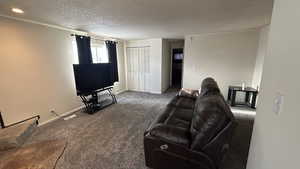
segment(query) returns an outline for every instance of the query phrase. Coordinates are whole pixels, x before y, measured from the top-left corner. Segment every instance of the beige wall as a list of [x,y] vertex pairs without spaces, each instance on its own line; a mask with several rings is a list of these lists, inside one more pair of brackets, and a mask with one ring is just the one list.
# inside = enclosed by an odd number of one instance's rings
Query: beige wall
[[117,45],[118,67],[119,78],[119,82],[115,83],[114,91],[117,93],[119,93],[127,90],[126,87],[126,80],[125,63],[125,59],[124,42],[119,41]]
[[172,40],[174,41],[170,41],[171,49],[180,48],[184,48],[184,40]]
[[203,79],[209,76],[216,79],[224,96],[227,95],[229,85],[240,85],[243,81],[246,85],[251,86],[259,39],[259,29],[253,29],[238,32],[222,33],[194,36],[187,36],[185,39],[185,52],[183,76],[183,87],[188,88],[199,89]]
[[255,88],[260,87],[262,75],[263,68],[264,58],[266,54],[267,50],[268,37],[269,31],[269,26],[265,26],[260,30],[260,34],[259,45],[256,60],[253,76],[252,83],[252,87]]
[[[3,113],[4,119],[6,124],[14,123],[37,114],[41,114],[41,123],[56,117],[53,114],[49,113],[52,109],[61,114],[72,110],[82,105],[80,99],[76,96],[72,65],[75,61],[72,45],[73,38],[70,36],[70,32],[35,24],[12,20],[0,17],[0,31],[1,35],[0,56],[0,75],[1,79],[0,88],[0,109]],[[122,63],[119,63],[120,76],[120,82],[124,82],[123,71]],[[119,61],[124,62],[124,56],[119,56]],[[118,91],[121,91],[124,84],[120,84]],[[119,49],[118,53],[123,53]]]
[[69,32],[59,30],[33,24],[11,20],[0,17],[0,31],[1,35],[0,56],[0,75],[1,79],[0,88],[0,108],[3,112],[5,123],[9,124],[29,117],[38,114],[42,115],[41,121],[49,120],[54,117],[49,113],[52,108],[59,113],[64,113],[80,106],[80,101],[76,95],[72,67],[74,60],[72,46],[72,39]]
[[[294,169],[299,168],[300,136],[300,125],[299,100],[300,82],[298,74],[300,71],[300,37],[298,33],[300,29],[300,23],[297,21],[300,16],[300,1],[294,0],[275,0],[274,9],[270,29],[267,54],[265,58],[261,85],[260,100],[258,104],[257,113],[255,121],[247,169]],[[278,116],[273,110],[276,95],[280,94],[284,96],[282,109]]]

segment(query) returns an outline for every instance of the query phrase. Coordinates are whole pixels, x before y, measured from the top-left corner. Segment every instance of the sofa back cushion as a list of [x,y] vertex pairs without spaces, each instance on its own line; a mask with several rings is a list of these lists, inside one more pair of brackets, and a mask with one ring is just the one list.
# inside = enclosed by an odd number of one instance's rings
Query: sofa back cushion
[[224,101],[223,97],[220,93],[215,95],[208,95],[204,97],[201,97],[197,99],[193,115],[193,117],[190,130],[192,142],[191,147],[192,149],[199,150],[204,146],[218,134],[225,126],[229,121],[230,117],[227,116],[227,112],[225,112],[231,109],[227,109],[228,105]]
[[217,83],[214,79],[209,77],[210,78],[207,78],[202,81],[200,93],[200,97],[211,94],[220,94],[220,90]]

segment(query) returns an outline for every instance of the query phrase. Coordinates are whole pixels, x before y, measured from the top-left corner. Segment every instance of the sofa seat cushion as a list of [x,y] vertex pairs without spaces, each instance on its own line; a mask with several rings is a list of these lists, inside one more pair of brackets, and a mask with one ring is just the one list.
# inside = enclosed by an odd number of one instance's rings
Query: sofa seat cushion
[[194,109],[196,99],[189,97],[185,97],[177,96],[173,98],[168,105],[169,106],[177,107],[187,109]]
[[166,121],[166,125],[174,126],[182,128],[188,130],[190,126],[190,122],[184,120],[176,117],[175,116],[172,116]]
[[160,125],[156,125],[150,132],[150,135],[161,139],[167,142],[171,142],[177,144],[183,145],[187,147],[190,145],[189,133],[190,132],[179,127],[172,126],[161,124]]
[[184,129],[189,130],[191,121],[193,115],[193,111],[189,109],[186,109],[174,107],[169,107],[164,111],[169,112],[169,117],[166,119],[165,124],[168,125],[179,127]]

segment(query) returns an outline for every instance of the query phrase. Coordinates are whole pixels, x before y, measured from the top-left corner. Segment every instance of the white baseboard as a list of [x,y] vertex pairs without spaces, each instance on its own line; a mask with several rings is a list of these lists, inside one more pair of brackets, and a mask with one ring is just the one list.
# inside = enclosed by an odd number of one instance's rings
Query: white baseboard
[[39,126],[42,126],[46,124],[56,120],[60,118],[76,112],[77,111],[78,111],[84,108],[84,105],[81,106],[76,108],[62,114],[59,115],[61,116],[57,116],[49,120],[45,121],[41,123],[39,123]]
[[160,91],[150,91],[151,94],[162,94],[162,92]]
[[[163,92],[159,91],[144,91],[130,90],[124,90],[119,93],[121,93],[125,91],[139,92],[145,93],[156,94],[163,94]],[[119,94],[118,92],[117,94]]]
[[124,90],[116,91],[115,95],[116,94],[120,94],[126,91],[129,91],[127,89],[122,89]]

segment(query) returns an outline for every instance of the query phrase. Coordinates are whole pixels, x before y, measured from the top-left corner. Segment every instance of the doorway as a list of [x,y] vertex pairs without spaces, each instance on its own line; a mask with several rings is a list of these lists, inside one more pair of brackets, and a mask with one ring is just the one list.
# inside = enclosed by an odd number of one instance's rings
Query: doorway
[[172,51],[172,87],[175,88],[181,88],[182,86],[182,81],[183,65],[183,61],[184,57],[183,48],[173,48]]

